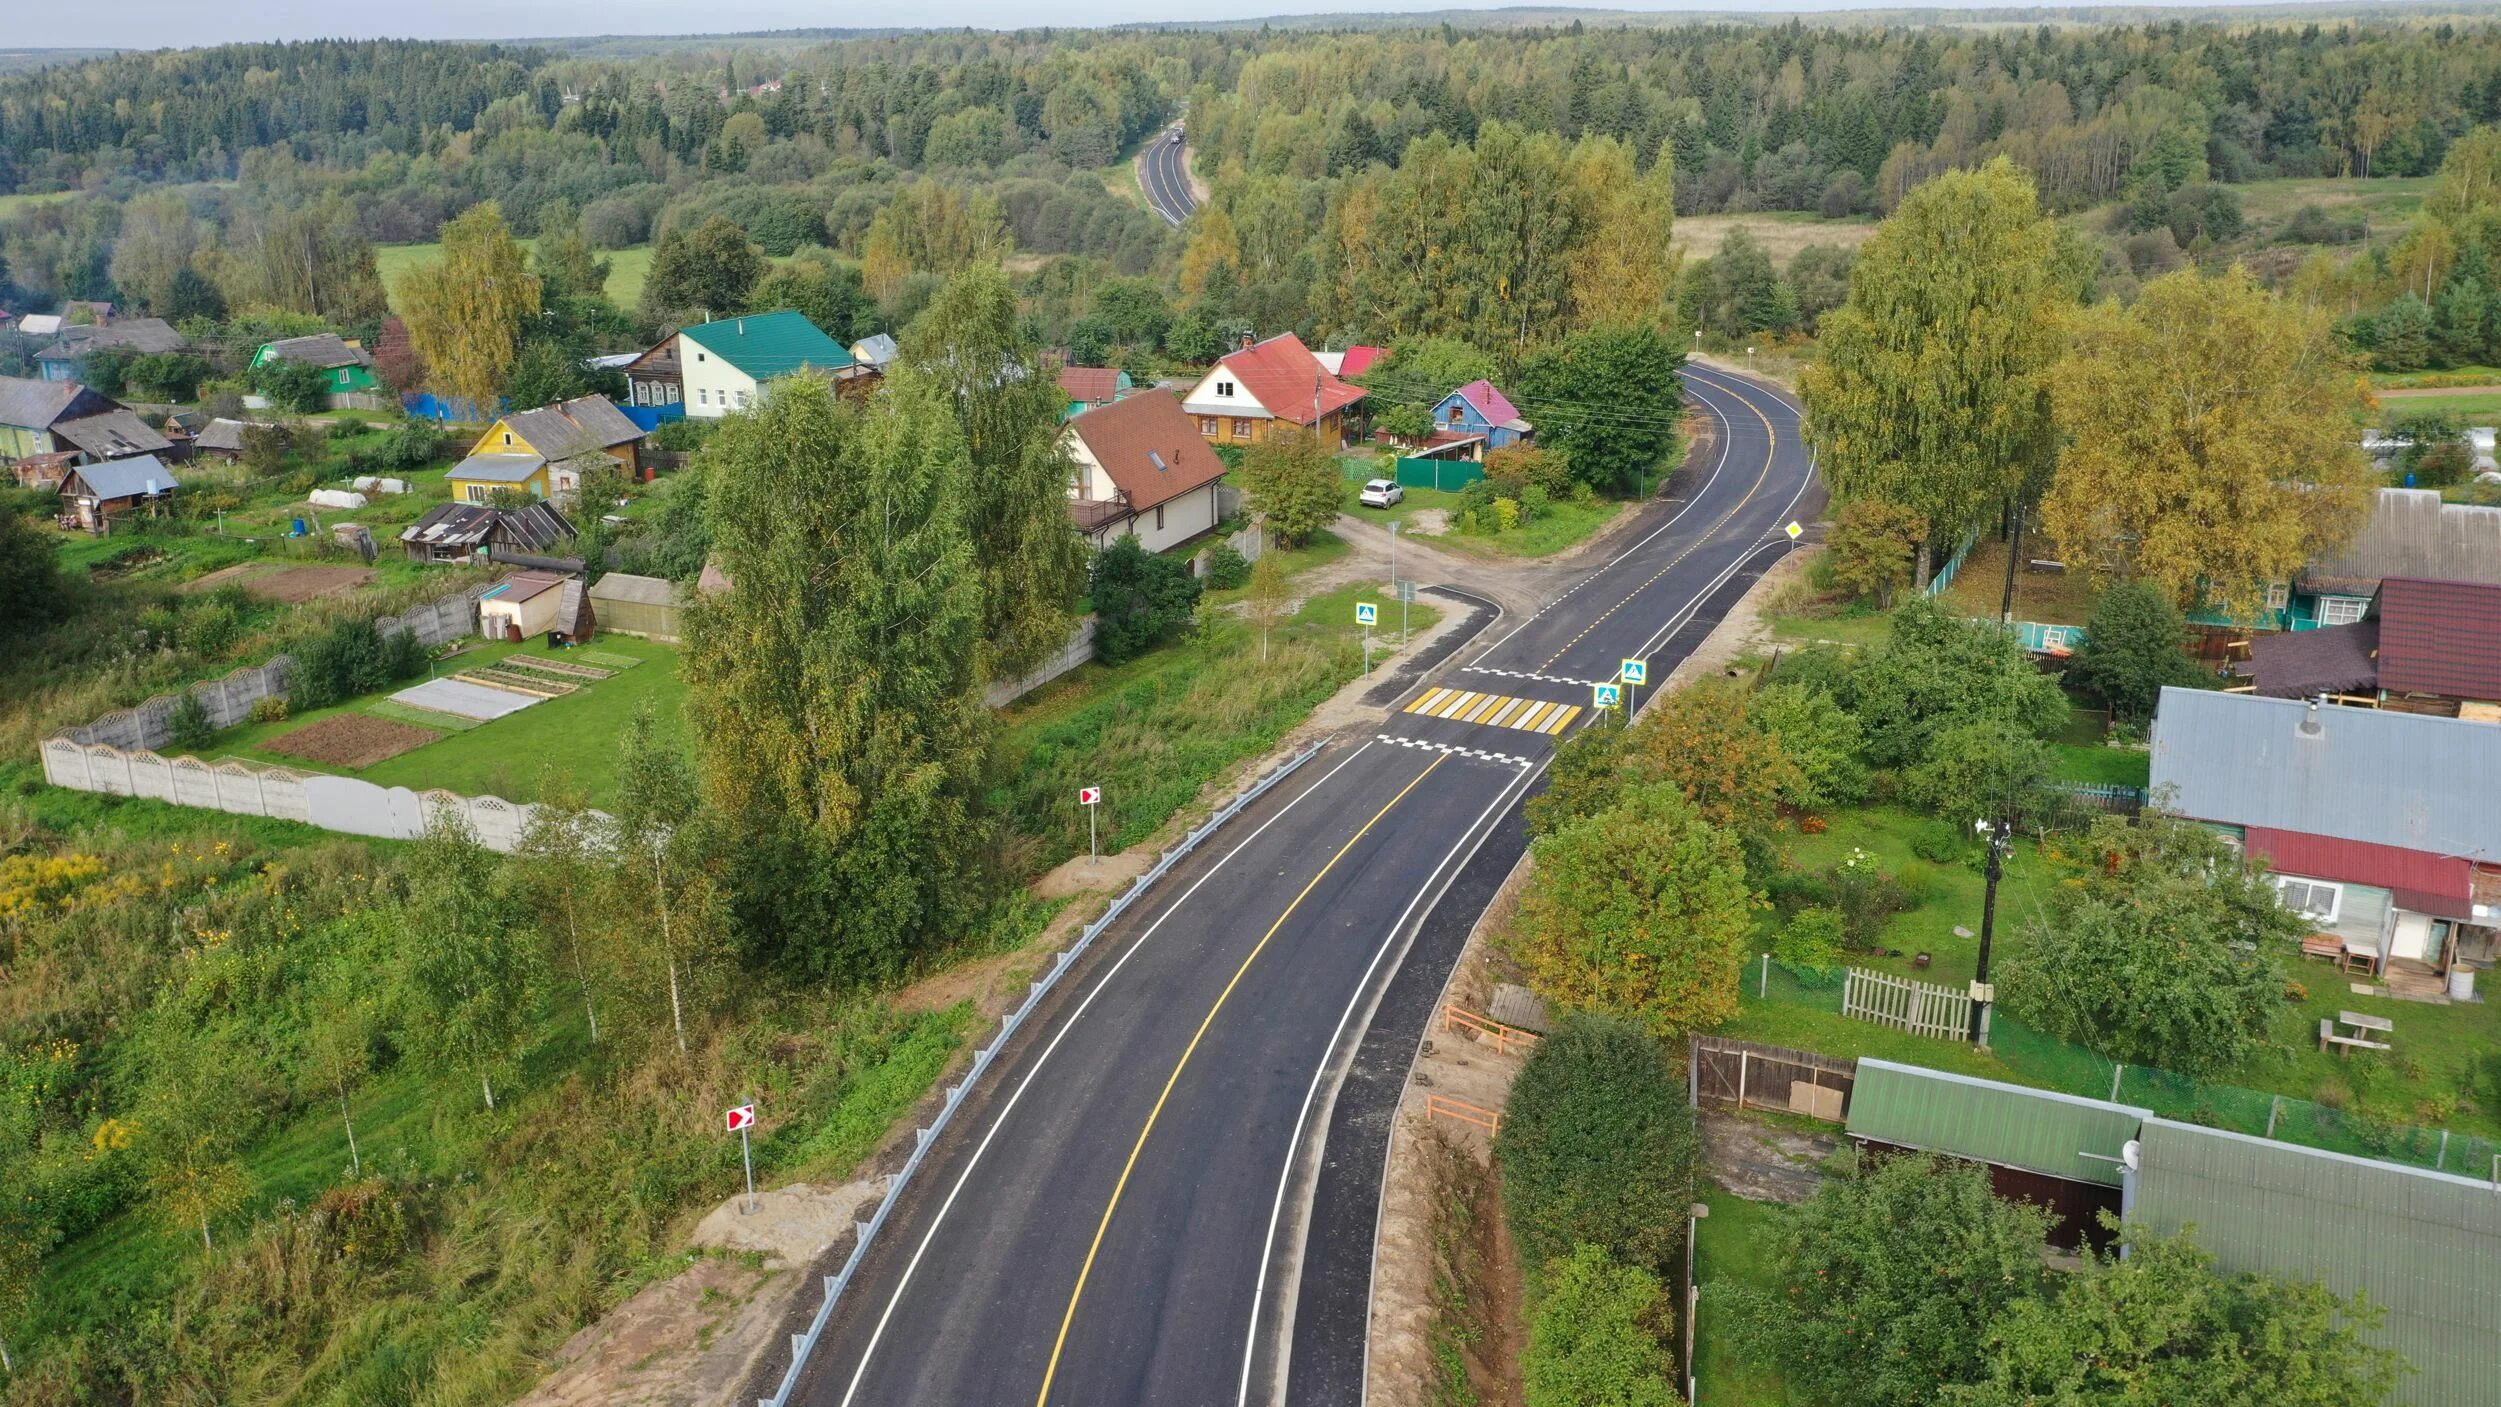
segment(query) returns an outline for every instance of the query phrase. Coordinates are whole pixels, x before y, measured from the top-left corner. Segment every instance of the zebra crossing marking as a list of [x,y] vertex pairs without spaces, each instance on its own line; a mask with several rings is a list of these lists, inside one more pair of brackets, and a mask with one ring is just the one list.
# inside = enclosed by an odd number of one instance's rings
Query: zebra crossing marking
[[1521,730],[1556,737],[1585,709],[1581,706],[1443,686],[1434,688],[1403,710],[1426,717]]

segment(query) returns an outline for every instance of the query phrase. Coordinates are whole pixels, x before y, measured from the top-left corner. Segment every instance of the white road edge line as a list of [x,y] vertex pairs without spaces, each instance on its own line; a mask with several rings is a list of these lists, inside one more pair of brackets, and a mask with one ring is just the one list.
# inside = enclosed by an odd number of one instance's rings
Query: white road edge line
[[[1712,473],[1686,503],[1667,522],[1592,569],[1565,591],[1476,656],[1481,661],[1496,652],[1514,636],[1555,604],[1642,548],[1673,527],[1705,497],[1725,465],[1733,428],[1728,418],[1705,398],[1697,396],[1695,400],[1720,421],[1724,431],[1718,436],[1719,450]],[[1711,387],[1727,394],[1726,387]]]
[[1194,883],[1141,933],[1097,980],[1077,1008],[1055,1034],[999,1110],[920,1241],[881,1314],[840,1402],[846,1407],[854,1400],[889,1322],[923,1258],[959,1196],[1022,1095],[1030,1089],[1065,1036],[1079,1025],[1095,998],[1105,990],[1131,957],[1140,951],[1170,917],[1181,910],[1202,886],[1222,872],[1269,828],[1323,787],[1374,745],[1368,740],[1289,802],[1231,850]]
[[[1246,1339],[1237,1407],[1248,1407],[1267,1277],[1290,1186],[1301,1155],[1304,1132],[1340,1043],[1390,949],[1413,942],[1410,921],[1429,898],[1437,901],[1495,830],[1487,821],[1500,815],[1516,791],[1522,790],[1546,769],[1550,758],[1516,774],[1461,835],[1462,843],[1448,852],[1389,929],[1353,993],[1328,1043],[1324,1046],[1290,1138],[1254,1284],[1254,1297]],[[1281,1327],[1275,1370],[1279,1391],[1284,1387],[1291,1357],[1291,1318]],[[1372,993],[1372,1005],[1376,1006],[1385,992]],[[1338,1086],[1331,1086],[1332,1104]]]

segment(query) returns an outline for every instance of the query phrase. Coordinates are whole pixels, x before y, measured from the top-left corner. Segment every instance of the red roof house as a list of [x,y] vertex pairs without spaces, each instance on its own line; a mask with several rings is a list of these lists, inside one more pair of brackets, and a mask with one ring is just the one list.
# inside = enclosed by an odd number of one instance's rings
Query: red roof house
[[1211,441],[1249,443],[1265,437],[1279,426],[1316,430],[1324,442],[1335,445],[1345,442],[1344,412],[1365,397],[1366,391],[1334,374],[1291,332],[1256,343],[1249,340],[1206,373],[1185,397],[1181,408],[1197,422],[1200,436]]

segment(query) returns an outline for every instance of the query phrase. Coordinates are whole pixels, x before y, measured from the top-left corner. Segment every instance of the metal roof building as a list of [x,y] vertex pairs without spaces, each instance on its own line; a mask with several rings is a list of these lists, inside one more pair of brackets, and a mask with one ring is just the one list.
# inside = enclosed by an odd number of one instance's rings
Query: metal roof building
[[2121,1150],[2150,1112],[2139,1108],[1864,1057],[1859,1061],[1846,1124],[1851,1137],[1938,1152],[2069,1180],[2118,1187],[2122,1183]]
[[2179,814],[2211,823],[2299,832],[2494,863],[2501,856],[2501,726],[2383,710],[2314,706],[2303,701],[2175,688],[2164,688],[2151,734],[2150,792]]
[[2197,1243],[2215,1255],[2221,1268],[2324,1283],[2338,1294],[2362,1293],[2387,1316],[2371,1340],[2396,1348],[2417,1371],[2401,1381],[2394,1399],[2411,1407],[2487,1407],[2501,1399],[2501,1188],[2495,1184],[2150,1117],[2139,1132],[2141,1167],[2127,1218],[2162,1233],[2193,1227]]

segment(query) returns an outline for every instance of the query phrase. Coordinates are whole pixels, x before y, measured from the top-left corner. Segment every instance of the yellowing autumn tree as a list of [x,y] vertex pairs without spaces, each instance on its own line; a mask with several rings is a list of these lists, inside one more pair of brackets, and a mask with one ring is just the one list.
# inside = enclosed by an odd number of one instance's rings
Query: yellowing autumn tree
[[1234,224],[1222,209],[1211,206],[1196,213],[1192,220],[1190,237],[1180,265],[1179,284],[1185,294],[1194,297],[1203,292],[1215,270],[1222,265],[1238,269],[1241,259],[1240,243]]
[[864,282],[874,298],[887,299],[912,272],[951,274],[981,260],[994,260],[1013,247],[997,199],[984,193],[968,197],[936,181],[925,178],[904,189],[872,219],[861,248]]
[[2368,389],[2333,339],[2328,311],[2278,299],[2236,266],[2216,275],[2187,269],[2147,284],[2129,308],[2110,303],[2077,316],[2073,348],[2049,376],[2055,417],[2067,442],[2042,511],[2043,525],[2073,559],[2084,559],[2099,576],[2130,577],[2160,584],[2185,606],[2205,601],[2245,609],[2259,605],[2267,582],[2288,579],[2312,556],[2345,544],[2361,522],[2371,477],[2355,428],[2370,404]]
[[521,331],[541,310],[540,280],[528,271],[528,254],[513,236],[496,203],[487,200],[441,228],[442,257],[409,273],[401,285],[402,316],[414,347],[430,369],[435,391],[448,399],[470,401],[482,415],[491,410],[516,359]]
[[1581,326],[1645,324],[1662,320],[1679,265],[1670,247],[1674,212],[1672,149],[1663,145],[1649,173],[1636,172],[1633,149],[1608,137],[1585,140],[1571,153],[1566,176],[1587,201],[1588,233],[1572,259],[1573,297]]

